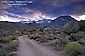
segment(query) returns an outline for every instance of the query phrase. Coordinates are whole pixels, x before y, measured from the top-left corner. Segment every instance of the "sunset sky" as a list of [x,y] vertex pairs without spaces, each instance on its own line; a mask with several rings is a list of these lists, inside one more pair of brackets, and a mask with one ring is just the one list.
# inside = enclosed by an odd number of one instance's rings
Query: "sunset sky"
[[[60,16],[64,16],[69,15],[78,20],[85,20],[85,0],[14,0],[14,3],[16,1],[29,1],[29,3],[23,2],[27,5],[9,5],[9,3],[5,3],[2,1],[8,1],[8,2],[12,0],[3,0],[1,1],[0,2],[0,21],[13,21],[14,22],[24,20],[24,21],[33,20],[40,20],[44,18],[49,19],[54,19]],[[20,3],[22,2],[18,2]]]

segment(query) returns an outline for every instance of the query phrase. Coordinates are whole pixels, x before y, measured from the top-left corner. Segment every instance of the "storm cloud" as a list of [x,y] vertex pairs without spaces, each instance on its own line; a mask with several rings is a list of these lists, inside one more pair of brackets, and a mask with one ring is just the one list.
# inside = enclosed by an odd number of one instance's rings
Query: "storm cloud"
[[[0,13],[1,11],[0,15],[2,16],[7,15],[9,17],[13,17],[14,19],[14,17],[18,19],[18,18],[21,19],[19,18],[24,19],[29,19],[27,20],[32,19],[40,19],[42,16],[42,18],[45,17],[52,18],[57,17],[63,15],[77,15],[75,16],[85,15],[85,0],[28,0],[33,2],[31,3],[27,3],[27,5],[13,6],[4,4],[0,4]],[[26,0],[21,0],[24,1]],[[11,15],[14,14],[16,15]]]
[[33,10],[42,12],[42,13],[51,15],[55,16],[64,15],[75,15],[73,14],[80,15],[85,14],[85,0],[32,0],[35,1],[31,4],[29,4],[26,6],[23,7],[29,8]]

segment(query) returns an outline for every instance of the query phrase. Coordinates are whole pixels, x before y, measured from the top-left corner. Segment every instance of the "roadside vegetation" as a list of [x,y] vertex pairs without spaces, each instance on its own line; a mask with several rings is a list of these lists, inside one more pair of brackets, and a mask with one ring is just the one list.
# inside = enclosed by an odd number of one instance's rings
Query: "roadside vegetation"
[[63,26],[49,26],[39,27],[34,30],[34,28],[30,28],[32,29],[28,31],[29,33],[28,34],[28,38],[32,39],[38,42],[39,43],[43,43],[49,46],[58,51],[63,51],[66,53],[60,55],[63,56],[85,56],[85,35],[84,28],[85,30],[84,26],[85,27],[84,25],[80,26],[81,25],[76,22],[72,21],[69,22]]
[[18,37],[14,36],[7,36],[9,37],[0,38],[0,56],[11,56],[12,54],[12,56],[16,54],[17,48],[19,45]]
[[85,32],[85,20],[81,20],[79,23],[80,31],[81,31]]
[[0,27],[0,55],[3,56],[7,56],[5,55],[12,56],[13,56],[14,52],[15,54],[17,50],[17,48],[19,45],[19,41],[17,36],[28,35],[28,39],[29,38],[36,41],[37,42],[42,44],[42,43],[47,45],[48,46],[49,46],[58,51],[63,51],[66,53],[60,55],[63,56],[85,56],[85,23],[82,24],[77,22],[71,21],[65,24],[66,25],[51,26],[44,25],[42,26],[28,26],[28,24],[16,23],[3,23],[3,21],[0,25],[3,27]]
[[85,32],[85,24],[79,24],[80,28],[80,30]]
[[[26,32],[24,31],[27,31],[28,27],[27,26],[20,23],[8,22],[0,22],[0,56],[16,56],[17,50],[17,49],[19,46],[19,42],[18,37],[22,35],[25,35]],[[25,28],[24,29],[24,27],[25,27]]]

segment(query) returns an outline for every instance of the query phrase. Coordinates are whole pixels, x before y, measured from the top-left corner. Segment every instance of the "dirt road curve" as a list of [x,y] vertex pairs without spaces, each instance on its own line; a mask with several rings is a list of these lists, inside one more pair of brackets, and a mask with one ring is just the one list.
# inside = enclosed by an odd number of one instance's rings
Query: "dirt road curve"
[[57,53],[57,55],[50,50],[44,47],[43,47],[35,42],[35,41],[28,39],[25,35],[23,39],[22,35],[20,38],[19,36],[20,46],[18,49],[19,50],[17,54],[17,56],[59,56]]

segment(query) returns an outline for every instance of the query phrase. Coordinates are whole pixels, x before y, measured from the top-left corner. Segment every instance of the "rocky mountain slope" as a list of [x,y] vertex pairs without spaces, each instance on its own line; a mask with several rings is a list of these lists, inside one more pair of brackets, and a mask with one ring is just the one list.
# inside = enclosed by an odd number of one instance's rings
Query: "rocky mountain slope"
[[61,16],[55,19],[50,22],[50,25],[63,25],[68,22],[71,21],[78,21],[76,20],[70,16]]

